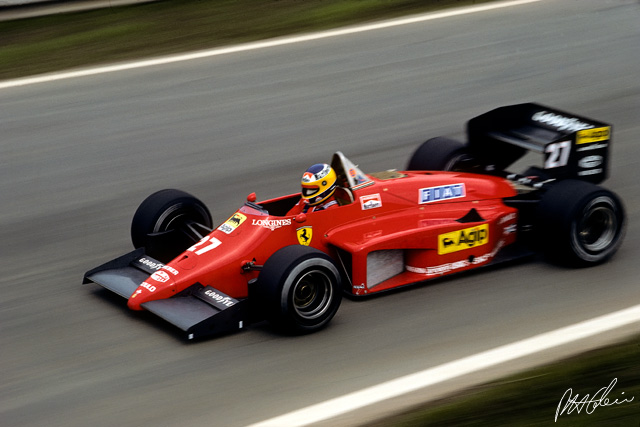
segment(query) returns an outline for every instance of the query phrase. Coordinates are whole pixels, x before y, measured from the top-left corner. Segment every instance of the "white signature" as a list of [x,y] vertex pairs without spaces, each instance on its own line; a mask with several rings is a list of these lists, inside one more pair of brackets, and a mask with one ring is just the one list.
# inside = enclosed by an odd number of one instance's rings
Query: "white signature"
[[[570,388],[564,393],[560,401],[556,410],[555,419],[556,423],[559,416],[565,413],[570,414],[575,410],[578,414],[584,409],[587,414],[592,414],[598,406],[612,406],[632,402],[635,397],[626,398],[622,400],[611,400],[607,397],[617,382],[617,378],[614,378],[609,385],[598,390],[592,397],[588,394],[581,398],[577,393],[574,397],[572,388]],[[624,391],[620,393],[624,396]]]

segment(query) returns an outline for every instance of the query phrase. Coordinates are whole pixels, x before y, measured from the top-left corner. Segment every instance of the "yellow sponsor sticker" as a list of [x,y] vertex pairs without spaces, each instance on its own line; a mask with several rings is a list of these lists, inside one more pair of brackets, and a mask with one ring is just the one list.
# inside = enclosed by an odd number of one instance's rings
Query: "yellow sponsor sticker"
[[244,222],[247,218],[246,216],[240,213],[236,213],[226,221],[226,224],[235,228],[236,228]]
[[312,227],[310,226],[306,226],[304,227],[298,228],[296,231],[297,237],[300,244],[300,245],[309,246],[311,242],[313,233]]
[[235,230],[239,226],[248,218],[241,213],[238,212],[233,215],[224,223],[219,226],[217,229],[227,234],[229,234]]
[[487,244],[489,240],[489,228],[487,224],[481,225],[438,235],[438,254],[442,255],[464,250],[473,248]]
[[611,126],[606,126],[608,127],[604,127],[582,130],[577,132],[576,140],[576,144],[585,144],[589,143],[606,141],[610,139],[610,134]]

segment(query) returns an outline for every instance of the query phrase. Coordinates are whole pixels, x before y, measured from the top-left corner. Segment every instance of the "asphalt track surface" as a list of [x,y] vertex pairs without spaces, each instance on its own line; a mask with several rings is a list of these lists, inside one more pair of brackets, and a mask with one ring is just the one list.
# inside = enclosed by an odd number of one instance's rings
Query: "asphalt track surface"
[[[640,119],[640,4],[630,0],[585,0],[578,2],[544,0],[537,3],[327,39],[146,68],[0,90],[2,118],[0,209],[2,291],[0,299],[0,425],[86,426],[137,425],[243,426],[411,373],[637,304],[640,300],[638,272],[640,188],[638,184]],[[133,212],[143,197],[161,188],[181,188],[205,200],[220,223],[254,190],[260,199],[297,191],[299,175],[309,164],[329,159],[333,151],[341,150],[368,172],[403,167],[413,149],[425,138],[440,135],[461,137],[465,120],[497,106],[528,101],[539,102],[614,124],[611,177],[605,184],[624,198],[629,219],[626,241],[613,261],[594,269],[572,270],[536,261],[454,278],[364,301],[345,300],[329,329],[304,337],[284,337],[261,323],[242,333],[188,344],[152,316],[128,311],[124,301],[93,285],[81,286],[83,272],[130,249],[128,230]],[[332,420],[329,425],[350,425],[465,385],[462,380]],[[475,376],[474,381],[494,377],[517,367],[504,366]],[[597,345],[607,337],[582,343],[586,347]],[[528,358],[524,364],[540,363],[542,358]]]

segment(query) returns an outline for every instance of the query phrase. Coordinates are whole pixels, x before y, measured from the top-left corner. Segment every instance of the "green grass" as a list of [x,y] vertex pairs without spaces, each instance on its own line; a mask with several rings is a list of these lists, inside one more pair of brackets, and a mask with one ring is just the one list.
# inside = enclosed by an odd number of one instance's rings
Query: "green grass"
[[293,34],[320,30],[451,7],[487,2],[488,0],[185,0],[168,0],[100,10],[63,14],[4,22],[0,22],[0,80],[81,67],[210,48]]
[[[545,426],[549,425],[578,427],[583,426],[640,426],[640,335],[626,342],[600,349],[467,390],[447,398],[429,403],[419,408],[366,425],[370,427],[457,426]],[[556,410],[564,393],[571,387],[573,395],[579,395],[579,401],[587,394],[593,397],[598,390],[611,384],[616,377],[617,383],[608,395],[610,401],[617,399],[621,402],[633,398],[631,402],[599,407],[589,413],[583,408],[579,413],[576,409],[562,413],[555,422]]]

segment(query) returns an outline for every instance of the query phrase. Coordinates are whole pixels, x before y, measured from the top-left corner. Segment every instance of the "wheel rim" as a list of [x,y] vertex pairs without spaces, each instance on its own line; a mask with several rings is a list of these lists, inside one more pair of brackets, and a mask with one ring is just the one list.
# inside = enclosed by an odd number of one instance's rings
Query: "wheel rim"
[[577,233],[580,244],[587,251],[593,253],[598,253],[603,251],[610,247],[616,238],[618,227],[618,220],[610,199],[602,197],[593,200],[587,208],[584,216],[578,225]]
[[331,284],[331,280],[327,273],[321,270],[313,269],[302,274],[295,284],[293,290],[293,306],[295,311],[301,318],[308,319],[315,319],[323,315],[329,308],[333,290]]

